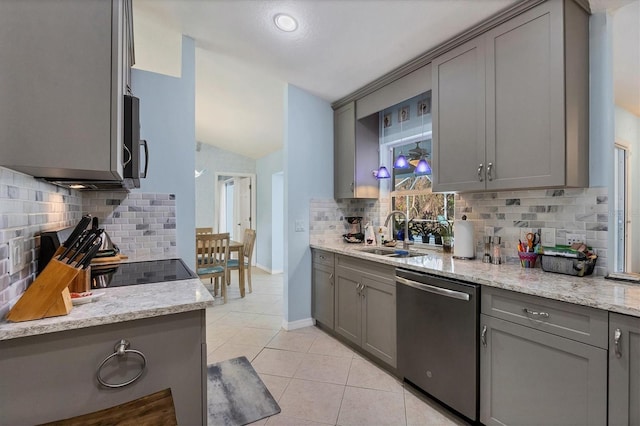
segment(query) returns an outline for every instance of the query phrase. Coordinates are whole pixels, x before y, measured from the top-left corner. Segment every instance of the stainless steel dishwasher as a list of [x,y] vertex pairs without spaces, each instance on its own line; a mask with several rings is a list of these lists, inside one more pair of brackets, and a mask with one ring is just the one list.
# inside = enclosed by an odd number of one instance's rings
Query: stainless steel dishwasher
[[479,333],[478,327],[480,303],[480,290],[479,285],[402,269],[396,269],[397,323],[397,337],[398,369],[403,378],[469,419],[474,421],[478,420],[479,406]]

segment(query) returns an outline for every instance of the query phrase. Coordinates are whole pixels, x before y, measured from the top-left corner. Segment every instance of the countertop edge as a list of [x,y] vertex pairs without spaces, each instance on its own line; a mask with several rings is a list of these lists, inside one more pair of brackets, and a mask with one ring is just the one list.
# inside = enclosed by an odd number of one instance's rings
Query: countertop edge
[[351,256],[352,257],[439,276],[467,281],[472,283],[516,292],[637,317],[640,317],[640,286],[617,281],[608,280],[598,276],[578,277],[547,272],[539,268],[525,269],[518,264],[494,265],[483,263],[479,260],[455,260],[451,255],[436,251],[425,252],[425,256],[409,258],[390,258],[362,252],[363,246],[354,247],[345,245],[311,243],[310,248]]
[[[148,284],[137,286],[120,287],[104,289],[106,294],[96,302],[75,306],[68,315],[29,321],[13,323],[3,320],[0,324],[0,341],[65,331],[119,323],[135,320],[162,316],[204,309],[214,305],[214,298],[198,278],[178,281]],[[182,300],[174,303],[167,301],[176,290],[183,296],[191,300]],[[163,300],[153,307],[149,294],[153,295],[157,292]],[[188,287],[177,290],[169,288],[176,285],[180,285]],[[127,308],[126,303],[133,305],[139,304],[147,306]],[[137,296],[136,289],[141,290]]]

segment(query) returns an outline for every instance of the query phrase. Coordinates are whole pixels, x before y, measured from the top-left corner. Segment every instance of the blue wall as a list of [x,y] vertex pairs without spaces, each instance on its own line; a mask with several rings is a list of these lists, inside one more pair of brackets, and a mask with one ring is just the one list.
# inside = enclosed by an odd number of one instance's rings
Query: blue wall
[[279,263],[279,267],[274,267],[273,262],[273,258],[278,257],[282,258],[282,247],[279,253],[273,253],[273,220],[284,221],[283,217],[273,218],[273,202],[283,202],[273,199],[272,177],[274,173],[283,172],[283,151],[279,150],[256,161],[257,187],[257,219],[256,224],[257,228],[256,243],[256,264],[261,267],[269,271],[278,270],[282,270],[282,262]]
[[[288,85],[285,94],[284,180],[285,189],[284,196],[285,251],[284,260],[284,322],[291,322],[311,319],[311,255],[309,245],[309,201],[313,198],[333,198],[333,112],[329,103],[314,96],[292,85]],[[304,228],[304,232],[295,232],[295,221],[302,221]]]
[[140,189],[133,192],[175,193],[176,201],[177,253],[190,267],[194,269],[195,249],[195,187],[194,176],[195,160],[194,156],[195,136],[195,47],[193,39],[183,36],[182,59],[182,76],[178,78],[141,70],[132,69],[132,81],[133,93],[140,98],[140,108],[141,138],[148,141],[150,153],[149,169],[147,178],[142,180]]

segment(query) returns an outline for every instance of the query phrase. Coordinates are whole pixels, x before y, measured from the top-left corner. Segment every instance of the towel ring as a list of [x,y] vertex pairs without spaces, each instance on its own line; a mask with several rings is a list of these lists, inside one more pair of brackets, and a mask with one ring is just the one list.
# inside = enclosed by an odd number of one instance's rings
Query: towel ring
[[[128,349],[130,346],[130,342],[122,338],[114,347],[114,353],[106,357],[99,366],[96,377],[99,383],[103,386],[109,388],[121,388],[133,383],[141,377],[146,368],[146,358],[144,354],[138,350]],[[139,356],[142,360],[140,372],[136,376],[129,380],[122,383],[115,384],[106,382],[101,376],[101,371],[105,364],[115,357],[122,357],[128,354],[133,354]]]

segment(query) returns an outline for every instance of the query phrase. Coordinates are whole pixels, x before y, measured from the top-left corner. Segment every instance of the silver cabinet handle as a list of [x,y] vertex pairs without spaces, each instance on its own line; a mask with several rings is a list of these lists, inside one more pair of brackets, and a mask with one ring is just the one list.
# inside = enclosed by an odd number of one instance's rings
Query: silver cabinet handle
[[618,327],[614,332],[614,337],[615,355],[617,358],[621,358],[622,356],[620,340],[621,340],[622,336],[621,330]]
[[481,335],[481,339],[482,345],[486,347],[487,345],[486,335],[487,333],[487,327],[485,324],[482,329]]
[[361,284],[359,283],[357,283],[356,287],[358,295],[360,295],[361,289],[360,285],[361,287]]
[[523,308],[523,310],[526,314],[534,316],[538,316],[544,318],[549,318],[550,315],[548,313],[541,311],[540,312],[531,310],[527,308]]
[[469,294],[462,292],[434,286],[422,283],[407,279],[402,277],[396,276],[396,282],[424,291],[444,296],[462,300],[469,301],[471,296]]
[[477,172],[477,174],[480,182],[483,182],[482,169],[483,171],[483,163],[480,163]]
[[334,281],[333,280],[334,275],[332,272],[329,277],[330,285],[334,286],[332,285],[334,285]]
[[489,181],[492,181],[493,179],[492,174],[492,170],[493,164],[490,162],[487,167],[487,177]]
[[321,260],[325,260],[326,259],[324,255],[319,255],[319,257]]
[[355,182],[352,182],[350,185],[350,192],[353,192],[354,190]]
[[366,296],[366,291],[365,291],[367,287],[368,286],[362,285],[362,288],[361,295],[364,299]]
[[[133,383],[141,377],[146,368],[146,357],[142,352],[128,348],[130,347],[130,343],[126,339],[122,339],[114,346],[114,353],[106,357],[99,366],[96,377],[99,383],[103,386],[109,388],[121,388]],[[140,372],[134,377],[124,382],[116,384],[106,382],[101,375],[101,371],[105,364],[115,357],[121,359],[129,354],[140,356],[141,363]]]

